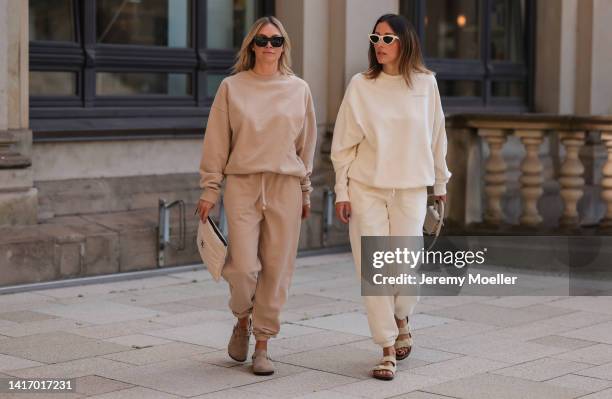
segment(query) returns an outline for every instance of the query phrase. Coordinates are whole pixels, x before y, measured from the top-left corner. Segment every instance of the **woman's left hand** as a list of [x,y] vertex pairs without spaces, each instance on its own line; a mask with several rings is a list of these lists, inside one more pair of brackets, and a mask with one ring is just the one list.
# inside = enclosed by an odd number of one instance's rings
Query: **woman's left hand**
[[310,205],[303,205],[302,210],[302,219],[307,219],[310,213]]
[[447,195],[445,194],[443,195],[435,195],[433,196],[434,200],[441,200],[442,202],[446,202],[447,198]]

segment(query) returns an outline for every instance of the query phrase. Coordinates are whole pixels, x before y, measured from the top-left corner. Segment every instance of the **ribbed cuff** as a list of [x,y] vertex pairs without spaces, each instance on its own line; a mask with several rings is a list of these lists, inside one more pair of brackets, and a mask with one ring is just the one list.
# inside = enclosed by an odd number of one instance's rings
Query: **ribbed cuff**
[[209,189],[205,189],[201,196],[200,195],[200,200],[204,200],[212,203],[215,204],[217,203],[219,197],[219,193]]
[[434,195],[445,195],[446,193],[446,183],[438,183],[433,185],[433,191]]
[[303,191],[302,194],[302,202],[303,206],[306,205],[310,205],[310,191]]
[[335,203],[342,202],[346,202],[350,201],[349,197],[348,192],[347,190],[340,190],[336,189],[335,192]]

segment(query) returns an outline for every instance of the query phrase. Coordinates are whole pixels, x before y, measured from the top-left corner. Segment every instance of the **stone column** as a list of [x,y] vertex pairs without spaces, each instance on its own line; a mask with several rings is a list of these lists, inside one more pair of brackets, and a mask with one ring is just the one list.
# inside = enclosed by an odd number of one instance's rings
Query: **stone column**
[[520,166],[521,172],[521,177],[519,178],[521,185],[522,204],[523,208],[520,220],[520,224],[528,226],[536,226],[543,220],[537,207],[538,201],[543,192],[543,179],[542,174],[543,168],[541,160],[539,158],[539,150],[544,138],[544,131],[540,130],[516,130],[515,135],[519,137],[525,148],[526,154]]
[[37,222],[37,191],[33,186],[33,176],[31,164],[32,135],[29,129],[28,112],[29,93],[28,88],[29,65],[28,58],[28,2],[22,1],[0,0],[0,226],[12,225],[33,224]]
[[484,189],[486,194],[487,206],[483,218],[486,224],[498,225],[504,222],[504,216],[501,204],[501,199],[506,190],[506,178],[507,166],[502,154],[503,146],[507,140],[507,132],[501,129],[479,129],[478,135],[486,141],[489,147],[489,156],[485,162]]
[[559,138],[566,150],[566,155],[560,170],[559,182],[561,187],[560,194],[564,203],[564,209],[560,221],[560,225],[565,226],[578,226],[580,221],[577,209],[577,204],[584,193],[584,168],[579,158],[579,152],[585,141],[585,132],[581,131],[559,131]]
[[612,131],[604,131],[602,134],[602,139],[605,145],[607,152],[607,160],[603,168],[603,175],[601,185],[602,188],[601,197],[606,206],[606,211],[603,219],[601,222],[601,227],[608,229],[612,228]]

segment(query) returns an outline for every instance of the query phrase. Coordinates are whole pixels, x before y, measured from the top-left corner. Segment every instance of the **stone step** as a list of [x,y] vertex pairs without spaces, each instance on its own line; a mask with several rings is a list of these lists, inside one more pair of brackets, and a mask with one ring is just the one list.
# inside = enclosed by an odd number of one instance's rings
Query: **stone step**
[[[131,211],[52,218],[44,223],[28,226],[0,228],[0,286],[29,283],[157,268],[157,235],[158,213],[157,207]],[[200,260],[195,243],[198,219],[187,217],[185,249],[179,250],[171,247],[166,249],[165,258],[165,266],[171,266],[198,263]],[[171,242],[178,244],[179,234],[176,220],[171,227]]]
[[[23,284],[53,281],[72,278],[155,269],[159,268],[158,263],[158,208],[146,208],[137,210],[54,217],[35,225],[0,227],[0,287]],[[193,214],[196,204],[187,202],[185,206],[186,217],[184,250],[178,248],[180,236],[178,208],[171,209],[170,247],[165,250],[163,267],[201,263],[196,244],[198,218]],[[309,219],[302,223],[299,250],[313,250],[325,247],[321,241],[321,213],[313,211]],[[347,228],[336,221],[327,234],[326,247],[342,246],[348,243]],[[210,216],[218,220],[218,206]]]

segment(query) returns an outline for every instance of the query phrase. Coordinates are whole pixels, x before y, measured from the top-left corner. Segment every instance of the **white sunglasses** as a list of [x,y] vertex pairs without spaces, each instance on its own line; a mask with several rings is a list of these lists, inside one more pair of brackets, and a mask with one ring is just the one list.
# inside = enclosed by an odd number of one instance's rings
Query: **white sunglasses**
[[377,44],[381,41],[381,39],[384,44],[388,45],[392,44],[395,40],[399,41],[399,37],[395,35],[387,35],[369,34],[369,39],[372,44]]

